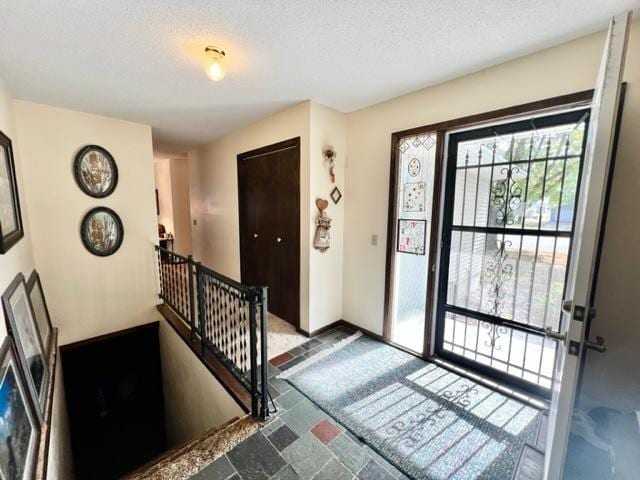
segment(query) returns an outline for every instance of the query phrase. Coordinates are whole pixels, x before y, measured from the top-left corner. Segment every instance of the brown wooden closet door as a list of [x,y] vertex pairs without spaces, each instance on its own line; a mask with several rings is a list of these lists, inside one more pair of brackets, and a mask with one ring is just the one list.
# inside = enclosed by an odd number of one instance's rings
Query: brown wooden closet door
[[300,296],[299,291],[300,247],[299,138],[238,156],[239,209],[242,283],[269,287],[268,298],[270,312],[294,325],[299,327]]

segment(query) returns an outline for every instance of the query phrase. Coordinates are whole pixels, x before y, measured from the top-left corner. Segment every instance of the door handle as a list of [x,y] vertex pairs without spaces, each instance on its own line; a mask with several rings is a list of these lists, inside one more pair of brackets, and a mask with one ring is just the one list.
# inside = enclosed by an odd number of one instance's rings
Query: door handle
[[585,341],[585,345],[588,349],[596,351],[600,353],[604,353],[606,350],[604,338],[601,336],[597,336],[595,342],[588,340]]
[[551,327],[546,327],[544,333],[545,333],[545,337],[556,340],[563,343],[563,344],[566,343],[567,336],[566,333],[562,333],[554,331]]
[[283,240],[282,239],[281,237],[277,237],[276,241],[279,243]]
[[259,234],[258,236],[258,233],[254,233],[253,237],[256,238],[258,238]]

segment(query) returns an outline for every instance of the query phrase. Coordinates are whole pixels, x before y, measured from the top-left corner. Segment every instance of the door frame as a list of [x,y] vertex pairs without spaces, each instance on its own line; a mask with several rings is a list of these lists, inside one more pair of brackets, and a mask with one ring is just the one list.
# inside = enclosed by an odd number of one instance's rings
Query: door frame
[[300,175],[301,171],[300,164],[300,153],[301,137],[298,136],[290,139],[278,142],[241,153],[237,155],[237,182],[238,204],[238,217],[240,261],[241,282],[245,284],[246,268],[246,251],[243,255],[243,237],[248,234],[246,224],[243,220],[246,216],[247,212],[241,192],[243,187],[240,177],[240,163],[252,158],[276,153],[284,150],[295,149],[296,155],[296,164],[298,172],[295,184],[290,186],[296,190],[296,199],[293,206],[297,220],[297,225],[295,242],[298,246],[294,271],[294,278],[296,295],[293,301],[297,304],[295,310],[296,314],[291,323],[298,329],[300,328],[300,319],[301,315],[300,308],[301,304],[300,299],[300,282],[301,250],[302,246],[301,241],[300,203]]
[[427,309],[425,321],[425,338],[422,352],[417,352],[423,359],[432,359],[435,345],[435,317],[437,310],[434,303],[438,296],[437,279],[440,273],[439,262],[441,244],[441,224],[444,189],[443,182],[446,176],[446,136],[450,130],[475,127],[490,122],[498,122],[529,114],[538,114],[565,108],[570,108],[588,105],[592,101],[594,89],[577,92],[512,106],[483,113],[466,116],[395,132],[391,136],[389,190],[385,277],[385,293],[383,319],[383,337],[386,342],[415,355],[417,353],[391,342],[393,281],[393,269],[395,250],[397,194],[397,172],[399,159],[397,153],[398,141],[405,136],[429,133],[437,133],[436,160],[436,182],[433,201],[434,209],[431,230],[431,245],[440,247],[431,249],[428,267],[432,269],[429,283],[435,283],[430,289],[427,285]]

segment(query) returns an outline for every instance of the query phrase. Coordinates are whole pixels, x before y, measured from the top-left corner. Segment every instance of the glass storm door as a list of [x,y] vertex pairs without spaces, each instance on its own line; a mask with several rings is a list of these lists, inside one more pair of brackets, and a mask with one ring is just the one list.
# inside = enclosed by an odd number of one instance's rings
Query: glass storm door
[[389,315],[390,325],[387,337],[394,343],[417,353],[423,354],[427,318],[431,316],[431,303],[430,299],[433,288],[432,270],[435,260],[435,252],[430,242],[438,230],[434,226],[434,189],[439,183],[436,166],[436,152],[438,148],[438,137],[436,132],[403,136],[398,139],[396,148],[395,195],[395,207],[394,216],[390,221],[394,232],[390,237],[391,290],[389,295],[390,303]]
[[436,354],[497,379],[547,397],[552,383],[557,344],[543,335],[546,327],[559,331],[563,295],[572,240],[575,210],[583,157],[588,109],[579,109],[560,114],[544,116],[454,133],[449,136],[436,333]]

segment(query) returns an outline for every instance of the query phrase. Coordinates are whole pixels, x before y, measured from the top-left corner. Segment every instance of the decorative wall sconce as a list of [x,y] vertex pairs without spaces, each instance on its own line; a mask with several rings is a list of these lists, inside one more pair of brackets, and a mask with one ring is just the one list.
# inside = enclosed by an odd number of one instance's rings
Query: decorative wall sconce
[[316,201],[316,205],[320,213],[316,220],[316,227],[317,227],[314,239],[314,248],[318,249],[319,251],[324,252],[330,247],[330,237],[329,230],[331,227],[331,218],[328,217],[325,211],[329,204],[327,200],[319,198]]
[[336,179],[334,171],[335,165],[335,160],[337,155],[333,147],[329,145],[323,149],[323,156],[325,161],[329,166],[330,177],[333,184]]

